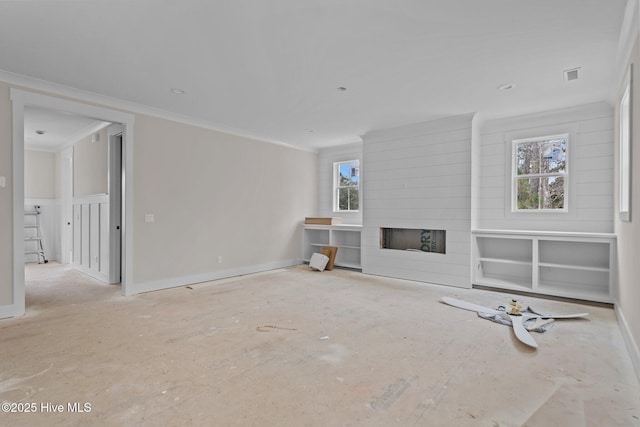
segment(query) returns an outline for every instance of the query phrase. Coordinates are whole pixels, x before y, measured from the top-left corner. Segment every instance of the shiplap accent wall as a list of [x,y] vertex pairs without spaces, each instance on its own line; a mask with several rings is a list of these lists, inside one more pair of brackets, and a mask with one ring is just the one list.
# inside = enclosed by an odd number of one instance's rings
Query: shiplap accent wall
[[[465,115],[365,134],[363,139],[364,201],[362,244],[362,266],[365,273],[461,287],[470,287],[471,186],[471,147],[473,115]],[[380,227],[446,230],[446,254],[380,249]]]
[[344,224],[362,224],[362,209],[358,212],[333,212],[333,166],[334,162],[338,162],[356,160],[360,160],[360,177],[362,182],[363,173],[366,173],[362,164],[362,142],[349,144],[326,148],[318,152],[318,210],[319,208],[318,216],[325,217],[341,217]]
[[[614,124],[612,107],[604,102],[535,114],[485,122],[482,126],[476,161],[478,175],[477,196],[478,209],[474,213],[474,227],[485,229],[580,232],[613,232],[613,168]],[[537,213],[527,212],[515,213],[511,211],[511,158],[512,140],[558,134],[569,133],[569,182],[568,195],[569,211],[565,213]]]
[[96,195],[95,196],[75,197],[73,201],[73,213],[74,217],[73,228],[73,267],[97,279],[105,282],[109,282],[109,195]]

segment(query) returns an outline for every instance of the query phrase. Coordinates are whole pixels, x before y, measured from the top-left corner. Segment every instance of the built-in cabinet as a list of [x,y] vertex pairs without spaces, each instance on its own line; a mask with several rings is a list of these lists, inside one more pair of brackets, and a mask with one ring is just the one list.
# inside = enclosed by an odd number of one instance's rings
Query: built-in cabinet
[[473,284],[495,288],[536,293],[602,302],[614,302],[615,259],[616,238],[614,234],[604,233],[578,233],[490,230],[475,230],[473,234],[472,262]]
[[361,225],[315,225],[303,224],[303,258],[305,262],[309,262],[312,254],[320,252],[322,246],[334,246],[338,247],[335,263],[336,266],[358,269],[361,269]]

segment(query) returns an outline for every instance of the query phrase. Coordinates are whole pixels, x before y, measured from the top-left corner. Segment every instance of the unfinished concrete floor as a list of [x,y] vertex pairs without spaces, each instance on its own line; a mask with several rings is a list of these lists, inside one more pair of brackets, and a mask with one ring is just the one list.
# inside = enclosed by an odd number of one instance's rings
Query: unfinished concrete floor
[[[27,315],[0,321],[0,401],[35,404],[36,413],[0,413],[0,425],[23,426],[102,425],[125,426],[383,426],[640,426],[640,389],[612,309],[525,297],[519,298],[539,310],[568,313],[588,310],[590,319],[558,322],[549,332],[534,335],[539,345],[537,352],[518,343],[509,327],[478,318],[475,314],[439,303],[440,296],[452,296],[489,306],[509,302],[509,295],[477,290],[466,290],[370,276],[343,270],[313,272],[304,266],[122,298],[119,287],[104,285],[58,264],[32,265],[27,269]],[[89,402],[90,412],[70,413],[68,403],[82,409]]]

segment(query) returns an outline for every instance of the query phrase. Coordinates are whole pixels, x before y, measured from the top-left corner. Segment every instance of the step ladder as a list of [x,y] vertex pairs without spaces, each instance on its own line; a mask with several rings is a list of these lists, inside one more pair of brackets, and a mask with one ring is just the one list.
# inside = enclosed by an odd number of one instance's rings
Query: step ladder
[[[42,243],[42,238],[40,222],[40,206],[34,206],[34,211],[24,211],[25,219],[25,224],[24,226],[25,230],[33,230],[36,232],[28,231],[25,232],[25,256],[30,255],[38,255],[38,264],[48,263],[45,254]],[[26,219],[33,216],[35,218],[35,222]],[[35,242],[35,250],[33,248]]]

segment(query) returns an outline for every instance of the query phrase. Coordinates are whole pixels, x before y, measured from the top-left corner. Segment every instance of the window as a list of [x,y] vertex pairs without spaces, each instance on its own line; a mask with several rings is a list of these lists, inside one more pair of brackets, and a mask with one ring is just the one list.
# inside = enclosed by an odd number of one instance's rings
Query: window
[[531,211],[567,211],[567,156],[568,134],[536,138],[513,140],[513,183],[512,202],[513,210],[518,212]]
[[626,82],[625,89],[620,102],[619,109],[619,219],[623,221],[630,221],[630,206],[631,162],[630,154],[631,138],[631,112],[632,106],[631,93],[633,69],[633,65],[630,65],[626,78]]
[[334,163],[334,211],[339,212],[358,211],[360,207],[360,185],[359,160],[351,160],[353,161],[338,162]]

